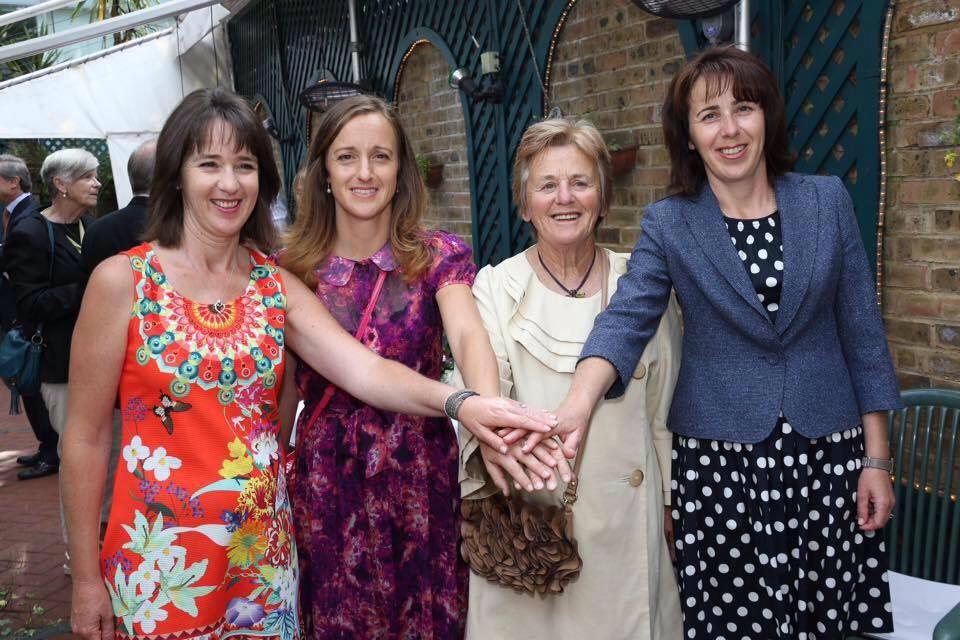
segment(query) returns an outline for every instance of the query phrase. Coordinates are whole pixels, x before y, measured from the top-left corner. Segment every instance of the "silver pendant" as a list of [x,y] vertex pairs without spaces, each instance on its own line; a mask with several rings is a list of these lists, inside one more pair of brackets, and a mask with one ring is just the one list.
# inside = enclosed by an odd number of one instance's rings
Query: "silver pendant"
[[217,300],[212,306],[214,312],[218,314],[222,314],[225,308],[225,304],[221,300]]

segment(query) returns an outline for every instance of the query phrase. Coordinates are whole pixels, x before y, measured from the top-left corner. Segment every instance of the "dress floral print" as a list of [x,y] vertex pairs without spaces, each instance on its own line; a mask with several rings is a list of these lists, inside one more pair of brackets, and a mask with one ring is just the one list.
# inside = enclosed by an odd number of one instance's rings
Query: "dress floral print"
[[102,571],[116,616],[117,638],[186,639],[208,640],[253,637],[289,640],[302,638],[298,614],[298,560],[292,533],[290,503],[281,471],[278,429],[277,394],[283,366],[284,294],[277,269],[263,256],[252,250],[250,278],[242,296],[220,308],[187,300],[170,287],[154,251],[147,243],[126,252],[134,275],[135,300],[128,329],[128,354],[120,379],[123,448],[116,475],[113,506],[101,554]]
[[[462,637],[466,614],[467,568],[458,554],[459,526],[458,443],[448,419],[431,419],[379,411],[338,390],[315,423],[306,425],[328,382],[302,363],[297,368],[297,385],[305,404],[296,432],[303,435],[297,465],[297,483],[291,490],[301,560],[304,624],[311,639],[392,640],[445,640]],[[434,231],[426,239],[434,259],[423,276],[409,283],[402,278],[388,245],[362,262],[332,256],[319,265],[317,294],[345,330],[354,333],[380,271],[389,272],[372,315],[364,342],[382,356],[400,362],[433,379],[440,376],[442,323],[436,299],[437,290],[451,284],[472,284],[475,271],[469,248],[455,235]]]

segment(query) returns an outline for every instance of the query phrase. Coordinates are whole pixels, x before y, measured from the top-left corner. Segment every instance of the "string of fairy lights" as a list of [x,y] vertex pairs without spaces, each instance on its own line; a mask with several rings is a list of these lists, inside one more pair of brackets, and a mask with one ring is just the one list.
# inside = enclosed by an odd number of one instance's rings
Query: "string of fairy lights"
[[880,181],[876,230],[876,290],[878,305],[882,308],[882,290],[883,278],[885,221],[887,194],[887,161],[886,110],[888,87],[888,58],[891,28],[895,6],[894,0],[890,0],[885,18],[882,46],[880,77],[879,108],[879,140],[880,162]]

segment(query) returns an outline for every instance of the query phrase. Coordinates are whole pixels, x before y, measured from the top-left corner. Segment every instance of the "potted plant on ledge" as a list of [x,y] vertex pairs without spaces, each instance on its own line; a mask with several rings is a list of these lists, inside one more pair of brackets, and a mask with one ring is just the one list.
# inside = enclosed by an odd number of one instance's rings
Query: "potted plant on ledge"
[[612,171],[614,178],[620,178],[630,173],[634,167],[636,163],[638,145],[634,144],[627,146],[622,146],[617,142],[609,142],[607,147],[611,157]]
[[435,190],[443,182],[443,164],[424,155],[417,155],[416,158],[417,167],[427,187]]

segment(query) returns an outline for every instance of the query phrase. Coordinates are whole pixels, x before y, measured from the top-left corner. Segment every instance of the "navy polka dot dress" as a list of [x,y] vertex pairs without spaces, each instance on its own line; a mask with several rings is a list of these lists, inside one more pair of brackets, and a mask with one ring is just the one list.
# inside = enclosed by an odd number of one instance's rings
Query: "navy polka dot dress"
[[[840,640],[853,633],[889,632],[893,629],[883,532],[862,532],[856,524],[856,494],[864,446],[861,426],[817,439],[808,439],[793,431],[783,413],[769,437],[755,444],[697,439],[674,434],[672,477],[673,515],[685,637],[715,640]],[[771,322],[777,318],[784,267],[779,213],[756,220],[723,219],[732,240]]]

